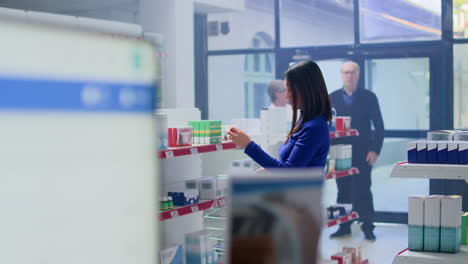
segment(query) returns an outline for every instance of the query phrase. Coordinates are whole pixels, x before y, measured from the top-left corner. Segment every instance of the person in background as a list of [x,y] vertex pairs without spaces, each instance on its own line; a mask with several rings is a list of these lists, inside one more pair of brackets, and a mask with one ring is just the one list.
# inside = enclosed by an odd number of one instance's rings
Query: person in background
[[[285,73],[286,98],[290,101],[293,109],[292,125],[285,142],[281,147],[279,151],[279,160],[270,156],[245,133],[237,128],[232,128],[228,133],[229,139],[240,148],[245,148],[244,152],[264,168],[320,167],[325,168],[330,142],[328,124],[332,117],[332,112],[330,99],[324,79],[321,70],[315,62],[311,61],[305,61],[296,64],[289,68]],[[298,108],[300,111],[300,117],[298,118]]]
[[[354,211],[357,211],[362,222],[361,228],[366,239],[370,241],[375,241],[373,218],[374,210],[373,199],[373,195],[371,191],[371,175],[372,167],[377,160],[382,147],[384,136],[384,125],[377,97],[374,93],[368,90],[358,88],[358,84],[360,72],[360,68],[358,64],[349,60],[343,64],[341,68],[341,76],[343,83],[343,88],[334,92],[330,95],[332,104],[336,111],[338,116],[351,116],[351,127],[359,131],[359,136],[339,139],[332,143],[345,144],[351,144],[353,149],[352,158],[353,166],[359,169],[360,174],[341,178],[336,180],[338,189],[337,203],[352,203]],[[341,224],[338,230],[329,237],[333,238],[337,238],[351,235],[351,222]],[[375,129],[373,134],[371,130],[372,125]]]
[[272,103],[269,107],[269,108],[278,107],[286,107],[290,100],[286,97],[286,93],[287,89],[284,83],[284,81],[280,80],[274,80],[269,83],[267,91]]

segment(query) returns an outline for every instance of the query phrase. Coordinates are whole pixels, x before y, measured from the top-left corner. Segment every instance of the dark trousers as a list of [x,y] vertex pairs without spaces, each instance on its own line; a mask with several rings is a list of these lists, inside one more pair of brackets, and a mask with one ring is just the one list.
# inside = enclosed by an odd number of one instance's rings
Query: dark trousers
[[[374,230],[373,217],[374,213],[373,196],[371,189],[371,173],[372,167],[363,158],[359,162],[353,161],[353,166],[359,168],[360,174],[345,177],[337,179],[338,194],[337,201],[339,203],[347,203],[353,205],[353,210],[358,213],[363,224],[361,225],[362,230]],[[352,222],[348,222],[341,225],[341,227],[349,228]]]

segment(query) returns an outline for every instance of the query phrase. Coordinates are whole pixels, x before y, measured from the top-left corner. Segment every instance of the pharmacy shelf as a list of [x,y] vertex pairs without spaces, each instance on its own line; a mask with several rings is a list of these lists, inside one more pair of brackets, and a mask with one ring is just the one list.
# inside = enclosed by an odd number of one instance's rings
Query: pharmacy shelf
[[357,212],[352,212],[350,215],[344,216],[341,217],[336,219],[330,220],[328,220],[327,225],[328,227],[332,227],[337,225],[351,221],[355,219],[359,218],[359,216]]
[[353,168],[355,167],[351,168],[352,169],[342,171],[338,171],[334,173],[330,173],[326,175],[326,179],[336,179],[340,178],[357,174],[359,174],[359,172],[358,168]]
[[468,246],[462,246],[460,251],[456,254],[439,253],[423,252],[419,252],[411,251],[407,249],[399,253],[394,259],[393,264],[441,264],[445,263],[450,264],[464,264],[468,263]]
[[216,144],[200,145],[196,145],[185,147],[172,148],[160,151],[159,152],[159,158],[161,159],[172,158],[182,156],[194,155],[202,153],[213,152],[231,149],[235,149],[236,147],[235,143],[230,142],[227,142],[223,143]]
[[359,134],[358,130],[354,129],[350,129],[348,130],[340,131],[330,132],[330,138],[334,139],[335,138],[345,137],[354,136],[358,136]]
[[163,221],[175,218],[181,216],[190,214],[210,209],[218,207],[225,206],[226,205],[226,201],[224,197],[222,197],[214,200],[210,200],[201,202],[197,204],[187,205],[189,206],[178,207],[172,210],[164,211],[160,213],[160,221]]
[[397,164],[393,169],[391,177],[398,178],[414,178],[437,179],[464,179],[468,184],[468,165],[462,165],[440,164],[415,164],[404,162]]

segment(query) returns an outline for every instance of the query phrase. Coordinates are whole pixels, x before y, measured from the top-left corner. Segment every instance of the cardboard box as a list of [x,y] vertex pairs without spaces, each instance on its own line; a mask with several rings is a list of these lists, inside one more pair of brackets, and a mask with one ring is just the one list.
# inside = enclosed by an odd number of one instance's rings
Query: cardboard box
[[188,127],[174,127],[168,128],[168,135],[169,147],[174,147],[191,146],[193,142],[192,136],[193,130],[194,129],[190,126],[186,126]]
[[468,212],[466,212],[462,214],[461,221],[462,225],[461,226],[461,244],[466,245],[468,245]]
[[427,197],[424,201],[424,251],[435,252],[440,252],[440,234],[441,212],[441,199],[445,196],[439,195],[432,195]]
[[208,235],[206,231],[196,231],[198,232],[189,233],[185,235],[185,239],[186,257],[185,255],[186,264],[207,264],[207,245]]
[[458,142],[455,142],[451,141],[453,142],[448,142],[448,147],[447,149],[448,153],[447,158],[448,156],[448,164],[458,164]]
[[160,253],[160,264],[183,264],[184,262],[184,256],[183,245],[181,244],[177,244],[161,250]]
[[437,158],[437,149],[438,145],[436,141],[428,141],[426,142],[427,146],[427,163],[432,164],[436,164],[438,163]]
[[454,141],[467,141],[468,143],[468,131],[458,131],[454,136]]
[[361,264],[362,258],[361,251],[361,247],[357,246],[359,247],[343,247],[343,252],[352,254],[352,263],[355,264]]
[[351,129],[351,117],[347,116],[337,116],[336,119],[336,130],[339,131],[347,130]]
[[441,232],[440,247],[440,251],[446,253],[456,253],[459,251],[461,242],[461,222],[460,213],[462,210],[462,197],[458,195],[453,195],[451,196],[446,196],[441,199]]
[[408,163],[418,163],[417,158],[417,141],[412,141],[414,142],[408,142],[407,145],[407,149]]
[[417,157],[418,163],[427,163],[427,145],[426,141],[418,141],[417,144]]
[[217,197],[217,177],[205,177],[200,180],[200,199],[209,200],[216,199]]
[[424,204],[425,196],[410,196],[408,199],[408,246],[409,250],[414,251],[423,251],[424,247]]
[[453,141],[455,134],[459,131],[451,130],[439,130],[437,131],[431,131],[427,133],[427,139],[431,141]]
[[467,142],[463,141],[458,141],[458,164],[464,165],[468,165],[468,140]]
[[336,260],[338,264],[353,264],[352,261],[352,254],[350,253],[340,252],[338,253],[337,253],[332,256],[331,257],[332,260]]
[[437,144],[437,158],[438,164],[447,164],[448,162],[448,142],[444,141],[439,141]]

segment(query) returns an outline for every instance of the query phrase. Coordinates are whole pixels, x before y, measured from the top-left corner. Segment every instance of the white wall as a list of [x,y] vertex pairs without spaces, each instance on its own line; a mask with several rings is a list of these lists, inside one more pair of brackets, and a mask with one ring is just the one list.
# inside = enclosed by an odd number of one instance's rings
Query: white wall
[[165,85],[163,92],[163,108],[189,108],[194,107],[194,29],[193,17],[194,9],[192,1],[182,0],[140,0],[138,21],[146,32],[153,32],[162,34],[164,37],[164,45],[168,55],[164,66],[165,68]]

